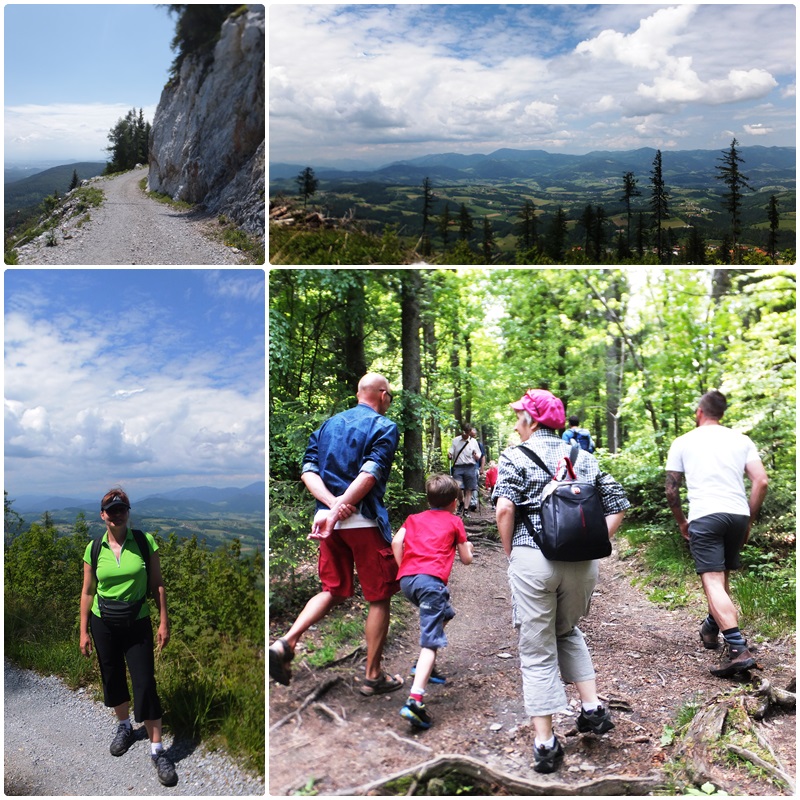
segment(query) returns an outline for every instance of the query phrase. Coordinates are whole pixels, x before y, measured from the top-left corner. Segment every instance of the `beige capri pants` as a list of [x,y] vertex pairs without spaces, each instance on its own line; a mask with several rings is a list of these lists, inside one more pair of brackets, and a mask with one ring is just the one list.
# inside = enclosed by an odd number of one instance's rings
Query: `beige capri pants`
[[568,704],[564,684],[590,680],[596,675],[583,634],[577,626],[578,621],[588,613],[591,597],[598,578],[598,561],[564,562],[547,560],[538,548],[519,546],[513,548],[509,563],[508,574],[512,597],[513,622],[519,633],[519,652],[526,714],[530,716],[545,716],[564,711]]

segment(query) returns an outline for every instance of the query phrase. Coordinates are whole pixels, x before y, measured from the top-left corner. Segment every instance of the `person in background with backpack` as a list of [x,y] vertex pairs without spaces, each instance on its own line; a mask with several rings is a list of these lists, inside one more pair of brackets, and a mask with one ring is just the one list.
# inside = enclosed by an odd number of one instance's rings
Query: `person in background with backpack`
[[[500,538],[509,561],[508,575],[511,589],[513,622],[519,633],[519,653],[526,713],[531,716],[534,730],[534,770],[541,773],[551,773],[560,767],[564,756],[563,747],[553,732],[552,715],[566,709],[567,699],[563,682],[575,684],[583,705],[576,725],[580,732],[604,733],[615,727],[608,711],[600,704],[591,656],[577,622],[587,613],[598,575],[598,561],[549,561],[542,553],[516,506],[526,506],[532,528],[540,532],[542,494],[563,459],[573,453],[575,473],[584,481],[594,483],[600,494],[609,536],[613,537],[630,505],[621,486],[609,475],[602,472],[594,456],[563,441],[555,431],[565,425],[563,403],[548,390],[530,390],[511,407],[517,414],[516,430],[523,444],[506,449],[500,457],[498,479],[493,495]],[[535,453],[548,468],[550,475],[523,453],[523,447]]]
[[83,655],[90,657],[94,644],[100,667],[105,705],[113,708],[118,720],[118,727],[110,746],[111,755],[122,756],[137,739],[129,717],[130,697],[127,681],[126,662],[133,689],[135,721],[144,723],[151,745],[151,757],[160,782],[166,786],[174,786],[178,780],[174,765],[162,747],[162,709],[155,682],[154,645],[147,594],[149,589],[158,606],[160,617],[157,638],[159,652],[169,642],[170,634],[165,593],[154,536],[129,528],[130,502],[126,493],[115,488],[102,498],[100,515],[108,530],[100,539],[87,545],[84,557],[84,576],[80,607],[80,648]]
[[580,427],[580,418],[577,416],[570,416],[568,421],[570,426],[562,435],[562,440],[570,444],[574,438],[582,449],[590,453],[595,453],[595,447],[588,429]]

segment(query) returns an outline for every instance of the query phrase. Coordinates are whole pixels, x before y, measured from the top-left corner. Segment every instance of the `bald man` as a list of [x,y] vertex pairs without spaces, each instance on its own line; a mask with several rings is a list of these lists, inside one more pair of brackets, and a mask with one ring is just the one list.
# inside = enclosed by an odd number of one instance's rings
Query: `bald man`
[[310,538],[320,541],[319,574],[323,589],[309,601],[288,632],[270,646],[270,676],[279,683],[288,685],[291,679],[290,665],[298,641],[308,628],[323,618],[335,607],[354,595],[354,567],[369,607],[365,628],[367,655],[365,678],[360,688],[362,694],[369,696],[395,691],[403,685],[402,676],[385,674],[381,663],[389,626],[391,596],[398,591],[397,566],[391,549],[392,531],[383,499],[399,437],[397,425],[385,416],[393,399],[387,378],[377,373],[368,373],[359,381],[356,407],[333,416],[311,435],[303,460],[301,479],[316,501],[316,512]]

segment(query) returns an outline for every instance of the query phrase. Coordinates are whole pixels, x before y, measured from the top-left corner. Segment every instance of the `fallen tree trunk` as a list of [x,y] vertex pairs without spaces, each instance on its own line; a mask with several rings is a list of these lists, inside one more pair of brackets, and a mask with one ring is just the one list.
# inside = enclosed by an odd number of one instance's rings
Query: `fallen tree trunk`
[[[540,781],[531,780],[499,771],[473,758],[455,754],[444,754],[424,763],[370,783],[335,793],[339,796],[391,796],[403,789],[403,794],[414,794],[422,785],[447,775],[457,778],[462,776],[469,781],[476,782],[491,796],[493,788],[502,790],[502,795],[539,796],[549,795],[568,796],[608,796],[645,795],[663,786],[663,780],[659,775],[641,776],[621,776],[613,775],[578,783],[561,783],[545,779]],[[439,794],[434,785],[434,791],[420,791],[421,795]],[[395,788],[391,784],[401,784]]]

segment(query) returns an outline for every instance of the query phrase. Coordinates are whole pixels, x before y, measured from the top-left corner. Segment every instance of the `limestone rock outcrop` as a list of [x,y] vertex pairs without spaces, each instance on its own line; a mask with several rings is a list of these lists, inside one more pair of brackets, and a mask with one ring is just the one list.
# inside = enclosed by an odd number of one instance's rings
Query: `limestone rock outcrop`
[[223,23],[212,57],[190,54],[184,59],[178,76],[164,88],[154,118],[150,143],[148,189],[167,194],[174,199],[200,204],[212,213],[225,215],[250,232],[264,236],[265,199],[265,5],[245,5],[246,10],[233,14]]

